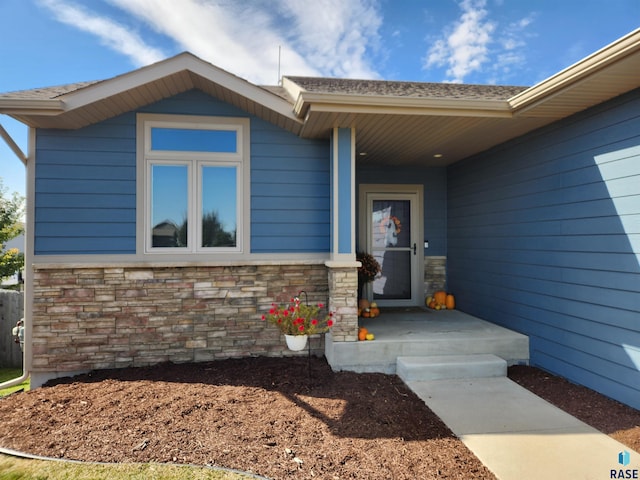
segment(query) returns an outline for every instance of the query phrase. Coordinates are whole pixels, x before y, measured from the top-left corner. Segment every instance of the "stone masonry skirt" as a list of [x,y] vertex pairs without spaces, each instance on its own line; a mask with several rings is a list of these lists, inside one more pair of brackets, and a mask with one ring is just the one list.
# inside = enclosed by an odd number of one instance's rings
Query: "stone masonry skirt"
[[[260,319],[272,304],[286,302],[300,290],[307,291],[309,302],[329,303],[328,270],[323,264],[253,265],[227,266],[62,268],[49,266],[35,267],[33,291],[33,372],[64,372],[151,365],[164,362],[199,362],[232,357],[290,355],[283,337],[277,329]],[[324,350],[324,337],[311,338],[313,352],[322,354]]]

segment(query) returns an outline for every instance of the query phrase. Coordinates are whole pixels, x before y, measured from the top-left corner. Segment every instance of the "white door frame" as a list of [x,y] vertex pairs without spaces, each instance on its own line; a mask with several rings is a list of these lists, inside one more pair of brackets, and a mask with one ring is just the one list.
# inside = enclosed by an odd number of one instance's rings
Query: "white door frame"
[[[359,184],[358,235],[358,250],[371,253],[371,239],[369,233],[371,229],[371,200],[372,196],[401,195],[409,197],[412,206],[411,215],[411,242],[416,244],[416,254],[412,256],[412,276],[411,280],[412,290],[410,300],[393,300],[377,301],[382,306],[413,306],[422,305],[424,296],[424,189],[422,184]],[[370,299],[373,295],[371,282],[365,286],[363,296]]]

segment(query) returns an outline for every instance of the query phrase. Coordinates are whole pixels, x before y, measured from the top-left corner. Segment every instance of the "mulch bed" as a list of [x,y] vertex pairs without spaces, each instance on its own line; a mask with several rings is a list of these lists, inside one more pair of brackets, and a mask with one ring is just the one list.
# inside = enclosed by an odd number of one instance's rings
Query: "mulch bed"
[[[332,371],[323,358],[248,358],[196,364],[164,364],[155,367],[97,371],[91,374],[58,380],[41,389],[12,395],[0,401],[0,446],[42,456],[101,462],[170,462],[220,466],[252,472],[272,478],[375,479],[496,478],[479,461],[397,376]],[[585,422],[601,422],[597,427],[636,450],[640,444],[640,412],[530,367],[515,367],[509,370],[513,379],[554,403],[561,398],[568,408],[580,408]]]

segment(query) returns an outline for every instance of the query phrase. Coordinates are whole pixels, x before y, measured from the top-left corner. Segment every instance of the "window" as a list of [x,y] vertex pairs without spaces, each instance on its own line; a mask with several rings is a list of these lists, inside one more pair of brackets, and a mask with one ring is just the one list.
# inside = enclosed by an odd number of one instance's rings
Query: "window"
[[248,196],[248,148],[245,136],[248,131],[248,120],[223,118],[140,115],[144,140],[144,252],[151,253],[240,253],[245,250],[243,243],[248,233],[247,213],[244,209],[248,203],[243,200],[243,196]]

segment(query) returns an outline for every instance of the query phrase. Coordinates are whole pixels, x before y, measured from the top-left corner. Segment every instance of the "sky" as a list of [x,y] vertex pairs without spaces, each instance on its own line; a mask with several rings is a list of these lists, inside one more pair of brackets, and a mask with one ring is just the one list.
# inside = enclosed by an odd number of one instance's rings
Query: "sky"
[[[0,93],[91,80],[106,79],[188,51],[217,66],[257,84],[276,85],[281,75],[321,76],[351,78],[532,86],[605,46],[640,26],[640,0],[0,0]],[[11,150],[0,139],[0,177],[8,191],[25,195],[25,168]],[[2,114],[0,122],[22,149],[27,152],[27,127]]]

